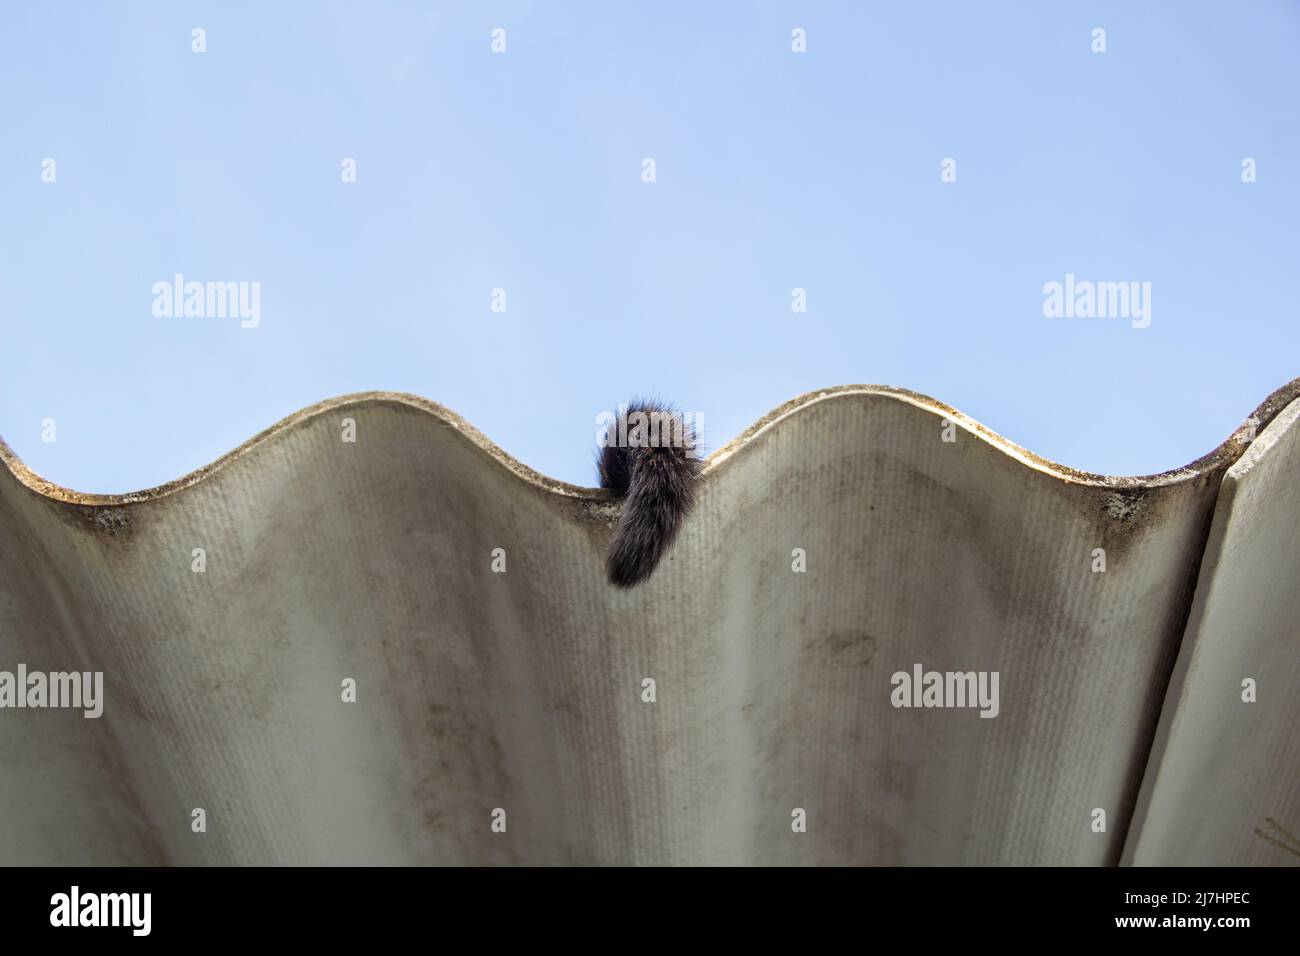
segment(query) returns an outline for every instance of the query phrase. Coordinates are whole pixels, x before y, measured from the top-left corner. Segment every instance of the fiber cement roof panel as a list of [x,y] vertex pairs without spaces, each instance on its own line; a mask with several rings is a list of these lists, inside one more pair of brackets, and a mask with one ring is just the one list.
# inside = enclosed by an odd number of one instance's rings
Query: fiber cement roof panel
[[[620,592],[603,579],[603,557],[619,507],[606,493],[553,481],[516,462],[449,410],[412,396],[378,392],[329,400],[290,417],[208,467],[162,487],[124,496],[84,495],[43,481],[0,445],[0,669],[103,671],[104,717],[67,710],[0,710],[0,863],[712,863],[1105,864],[1119,861],[1187,619],[1222,476],[1250,445],[1246,428],[1189,467],[1139,479],[1088,475],[1042,460],[934,400],[892,388],[850,386],[810,393],[779,408],[708,460],[696,509],[673,550],[646,585]],[[998,671],[999,713],[891,706],[891,675],[917,666],[942,671]],[[1273,520],[1297,520],[1295,492],[1279,478],[1258,482]],[[1172,757],[1168,800],[1209,770],[1194,757]],[[1261,428],[1300,395],[1300,379],[1274,393],[1252,417]],[[1295,655],[1278,617],[1260,666]],[[1284,470],[1294,456],[1294,430],[1268,434]],[[1200,859],[1154,837],[1144,859]],[[1289,709],[1269,712],[1295,732],[1294,679]],[[342,418],[356,421],[356,443],[340,441]],[[491,571],[494,548],[506,550],[506,573]],[[356,680],[356,703],[341,700],[343,679]],[[206,811],[206,833],[191,829],[195,807]],[[205,549],[206,571],[192,571],[193,548]],[[806,553],[806,573],[792,571],[794,548]],[[656,701],[642,701],[644,678],[656,681]],[[794,810],[806,811],[806,833],[791,829]],[[1105,549],[1106,572],[1094,572],[1095,548]],[[505,833],[491,828],[496,809],[505,810]],[[1246,598],[1216,600],[1231,615]]]

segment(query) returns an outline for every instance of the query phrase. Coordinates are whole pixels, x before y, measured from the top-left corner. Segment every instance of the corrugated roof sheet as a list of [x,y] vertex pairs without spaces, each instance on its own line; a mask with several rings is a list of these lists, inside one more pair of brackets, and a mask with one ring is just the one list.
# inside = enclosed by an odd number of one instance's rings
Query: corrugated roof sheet
[[[0,863],[651,863],[1110,864],[1126,852],[1138,862],[1296,862],[1300,857],[1255,834],[1263,815],[1299,832],[1295,612],[1297,379],[1257,410],[1258,439],[1245,429],[1189,467],[1144,479],[1091,476],[1041,460],[938,402],[900,390],[856,385],[808,394],[781,407],[709,459],[697,508],[673,551],[646,585],[620,592],[603,579],[603,557],[619,507],[605,493],[549,480],[511,459],[453,413],[415,397],[377,392],[327,401],[291,417],[212,465],[164,487],[121,497],[77,494],[37,478],[0,444],[0,670],[104,672],[103,718],[71,710],[0,710]],[[999,711],[893,707],[891,676],[915,668],[999,673]],[[1240,679],[1259,674],[1259,702],[1240,704]],[[340,441],[342,418],[356,421],[356,443]],[[356,680],[356,702],[341,699],[344,679]],[[506,573],[492,571],[495,548],[505,549]]]

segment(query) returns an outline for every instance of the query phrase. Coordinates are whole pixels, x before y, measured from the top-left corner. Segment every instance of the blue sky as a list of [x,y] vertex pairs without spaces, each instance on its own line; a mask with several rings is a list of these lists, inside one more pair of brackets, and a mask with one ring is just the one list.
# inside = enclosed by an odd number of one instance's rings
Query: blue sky
[[[162,483],[209,462],[283,416],[325,397],[372,388],[414,392],[456,409],[514,456],[552,476],[591,485],[595,415],[634,394],[655,393],[704,414],[710,448],[724,443],[774,406],[808,389],[853,382],[906,386],[952,404],[1032,451],[1086,471],[1134,475],[1178,467],[1214,447],[1271,391],[1300,373],[1296,296],[1300,187],[1300,3],[562,3],[151,3],[7,5],[0,26],[0,311],[5,372],[0,383],[0,433],[37,473],[82,491],[122,492]],[[1043,286],[1070,273],[1087,280],[1151,282],[1151,323],[1043,316]],[[151,286],[178,273],[200,281],[260,281],[260,325],[244,329],[235,318],[157,318]],[[807,53],[791,52],[792,28],[806,29]],[[791,311],[793,288],[807,289],[807,312]],[[957,182],[940,182],[943,159],[956,160]],[[506,289],[506,312],[490,311],[492,289]],[[506,29],[506,53],[491,52],[493,28]],[[206,53],[192,53],[192,28],[206,30]],[[1257,182],[1240,181],[1245,157],[1256,160]],[[1093,28],[1106,29],[1106,53],[1092,52]],[[57,421],[57,441],[41,442],[43,419]],[[341,163],[356,159],[357,182],[342,182]],[[645,157],[655,159],[655,183],[641,181]],[[55,159],[56,182],[41,182],[46,158]]]

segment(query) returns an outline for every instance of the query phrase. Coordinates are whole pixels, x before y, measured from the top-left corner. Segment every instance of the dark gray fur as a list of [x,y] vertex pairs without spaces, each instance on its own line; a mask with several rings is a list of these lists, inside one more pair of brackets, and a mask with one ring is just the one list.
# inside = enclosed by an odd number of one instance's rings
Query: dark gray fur
[[[621,587],[630,587],[648,578],[673,542],[695,501],[697,476],[702,465],[693,428],[687,425],[682,446],[648,447],[624,447],[613,444],[598,450],[598,465],[601,487],[611,490],[624,499],[624,505],[607,558],[607,571],[610,582]],[[655,402],[635,401],[628,406],[627,415],[629,419],[635,412],[676,414],[671,407]]]

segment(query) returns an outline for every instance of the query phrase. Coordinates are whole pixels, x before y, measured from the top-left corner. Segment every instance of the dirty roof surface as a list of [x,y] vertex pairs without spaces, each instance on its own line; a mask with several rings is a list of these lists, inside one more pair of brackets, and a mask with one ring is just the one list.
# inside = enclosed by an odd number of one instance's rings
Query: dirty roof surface
[[[1278,390],[1217,450],[1183,468],[1139,479],[1088,475],[1041,460],[939,402],[899,389],[851,385],[807,394],[779,408],[709,458],[695,514],[651,581],[627,593],[605,583],[602,560],[619,508],[607,493],[550,480],[511,458],[451,411],[414,396],[376,392],[330,400],[293,415],[207,467],[159,488],[120,496],[83,495],[43,481],[0,445],[0,670],[103,672],[104,716],[89,720],[73,709],[3,709],[0,721],[0,863],[1117,863],[1137,806],[1147,840],[1138,862],[1285,862],[1242,821],[1226,838],[1175,850],[1210,809],[1185,795],[1211,767],[1165,703],[1195,599],[1196,646],[1230,639],[1232,608],[1256,605],[1256,660],[1275,668],[1296,657],[1283,610],[1258,609],[1278,583],[1224,576],[1246,544],[1240,492],[1216,514],[1224,474],[1249,448],[1262,463],[1293,457],[1299,379]],[[997,716],[966,708],[894,707],[892,677],[921,670],[998,673]],[[1278,479],[1258,480],[1271,521],[1294,525],[1298,506]],[[1295,816],[1295,761],[1281,776],[1293,798],[1267,793],[1246,805]],[[1262,702],[1253,717],[1295,731],[1296,708]],[[1215,759],[1262,760],[1240,741]],[[1178,677],[1202,706],[1215,693]],[[1249,559],[1267,567],[1283,537]],[[355,421],[356,442],[340,440],[342,418]],[[193,832],[194,810],[203,809],[207,832]]]

